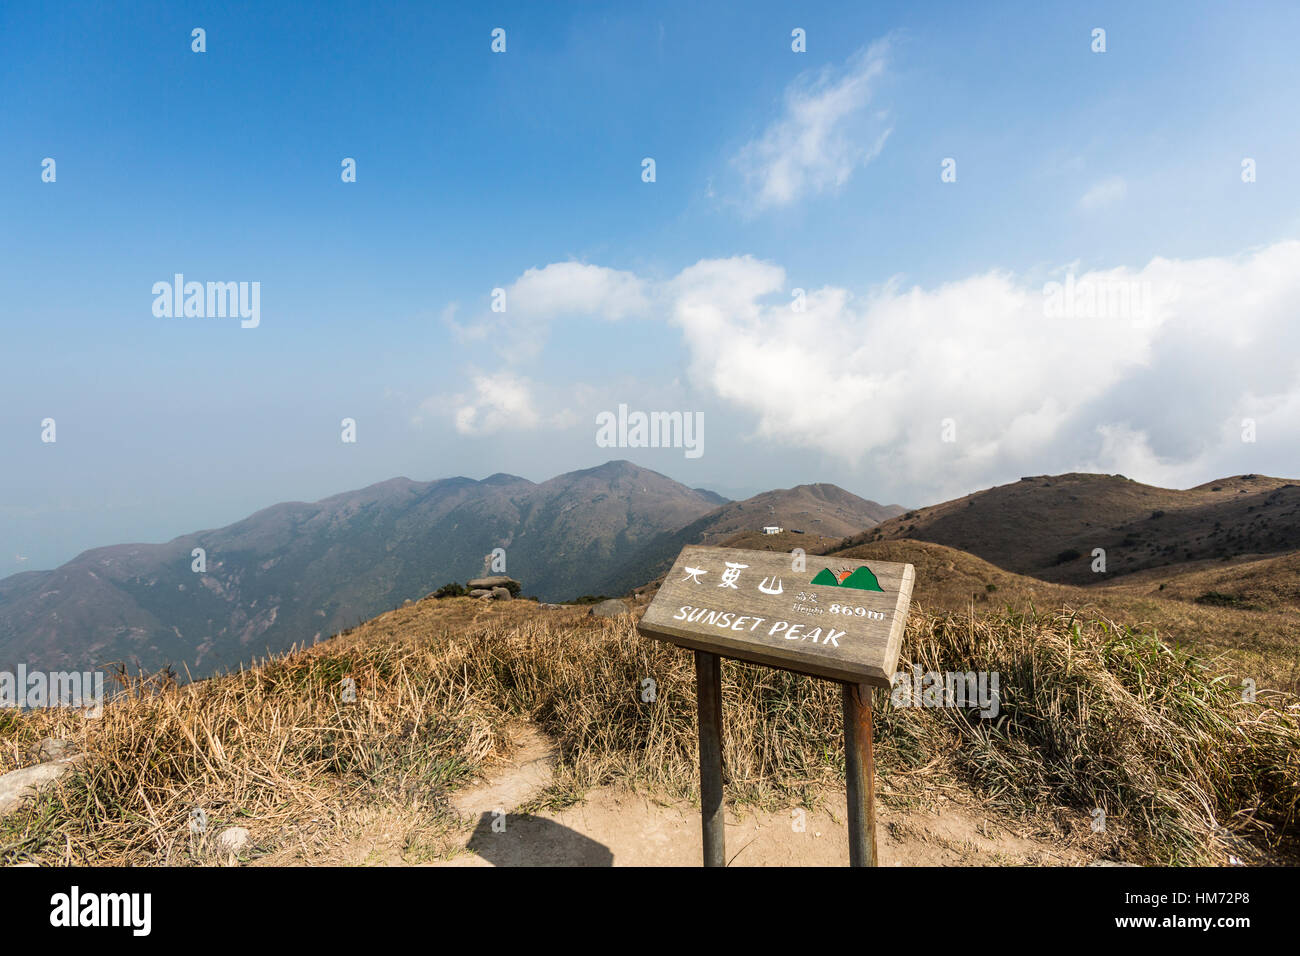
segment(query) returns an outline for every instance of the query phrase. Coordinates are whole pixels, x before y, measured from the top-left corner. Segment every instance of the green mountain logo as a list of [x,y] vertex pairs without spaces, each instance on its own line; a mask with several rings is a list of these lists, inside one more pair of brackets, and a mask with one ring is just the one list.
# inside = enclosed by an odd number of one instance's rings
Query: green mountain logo
[[824,586],[850,588],[883,592],[878,580],[872,571],[866,565],[851,571],[847,569],[835,572],[826,567],[812,579],[811,584]]

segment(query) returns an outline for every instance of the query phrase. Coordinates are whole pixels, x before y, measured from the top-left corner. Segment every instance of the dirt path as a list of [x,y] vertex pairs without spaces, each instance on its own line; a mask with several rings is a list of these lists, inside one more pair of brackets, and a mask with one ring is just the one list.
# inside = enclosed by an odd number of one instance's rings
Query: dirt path
[[[604,788],[589,792],[582,803],[561,811],[526,815],[510,812],[543,792],[552,779],[553,756],[550,741],[533,728],[525,728],[516,739],[517,754],[511,767],[456,794],[452,804],[471,828],[461,849],[430,865],[463,866],[698,866],[701,860],[699,811],[688,803],[659,799],[623,788]],[[882,865],[999,865],[1006,864],[1067,865],[1085,863],[1087,858],[1010,831],[1005,825],[954,805],[939,812],[904,811],[878,805],[878,851]],[[813,812],[797,809],[774,812],[728,812],[726,834],[728,866],[847,866],[846,796],[841,792],[828,795],[823,809]]]
[[[478,822],[461,852],[431,865],[466,866],[582,865],[587,866],[698,866],[701,860],[699,812],[688,804],[662,801],[624,789],[602,789],[590,792],[583,803],[556,813],[505,816],[493,830],[491,814]],[[881,865],[1080,865],[1086,858],[1013,833],[1000,824],[955,807],[939,813],[898,811],[879,806],[878,847]],[[826,808],[816,812],[772,812],[728,813],[726,835],[728,866],[845,866],[848,852],[844,794],[829,795]]]

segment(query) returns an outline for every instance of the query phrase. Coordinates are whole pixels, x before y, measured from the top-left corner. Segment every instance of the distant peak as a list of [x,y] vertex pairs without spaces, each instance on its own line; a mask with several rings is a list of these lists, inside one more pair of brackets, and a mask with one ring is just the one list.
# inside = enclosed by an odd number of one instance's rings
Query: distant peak
[[480,482],[482,484],[492,485],[515,484],[519,483],[532,484],[528,479],[502,472],[498,472],[491,475]]
[[580,475],[591,475],[603,477],[612,477],[647,474],[657,474],[639,466],[630,461],[623,459],[610,461],[592,468],[578,471],[573,473]]

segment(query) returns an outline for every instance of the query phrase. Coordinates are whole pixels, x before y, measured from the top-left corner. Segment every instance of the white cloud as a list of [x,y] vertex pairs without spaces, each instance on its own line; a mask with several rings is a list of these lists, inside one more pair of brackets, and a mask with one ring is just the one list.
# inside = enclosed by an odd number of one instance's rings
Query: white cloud
[[554,388],[504,370],[493,374],[474,372],[470,375],[472,391],[450,395],[433,395],[421,402],[411,422],[421,427],[427,418],[449,421],[460,435],[480,436],[509,431],[513,432],[572,428],[588,419],[584,409],[594,393],[590,387],[574,383]]
[[585,315],[614,320],[644,314],[648,306],[644,282],[632,273],[571,261],[526,270],[507,290],[507,313],[532,319],[548,320],[568,315]]
[[1188,460],[1167,459],[1159,455],[1152,449],[1150,437],[1145,430],[1137,430],[1124,423],[1098,425],[1096,430],[1100,440],[1100,448],[1097,455],[1079,468],[1083,471],[1111,473],[1140,478],[1143,482],[1163,487],[1188,486],[1199,482],[1199,476],[1204,475],[1207,462],[1205,453]]
[[[891,281],[858,298],[841,288],[810,289],[803,312],[793,311],[783,268],[751,257],[701,260],[667,281],[626,283],[679,330],[689,356],[689,382],[714,394],[753,424],[754,436],[782,454],[803,449],[832,456],[917,488],[964,490],[1018,473],[1096,469],[1165,484],[1255,469],[1257,447],[1241,443],[1241,419],[1252,416],[1276,461],[1295,454],[1300,407],[1300,242],[1289,240],[1239,256],[1190,260],[1155,259],[1142,268],[1072,273],[1057,295],[1005,271],[974,275],[925,290]],[[462,403],[464,433],[487,431],[497,421],[539,419],[507,388]],[[940,441],[942,420],[956,421],[957,442]]]
[[516,364],[535,360],[545,342],[551,322],[565,318],[593,317],[616,321],[646,315],[650,309],[646,282],[632,273],[573,261],[566,261],[529,269],[504,288],[505,312],[493,312],[487,305],[466,322],[457,322],[458,303],[451,303],[443,311],[442,319],[461,345],[484,341],[491,342],[503,359]]
[[[1183,261],[1156,259],[1140,270],[1113,269],[1074,276],[1072,310],[1054,319],[1045,315],[1045,292],[1000,271],[969,277],[928,290],[888,284],[857,302],[843,289],[826,288],[810,294],[806,313],[794,313],[784,293],[785,277],[780,267],[746,258],[700,262],[672,282],[672,318],[686,336],[697,381],[756,417],[757,434],[779,448],[811,448],[856,463],[865,459],[909,481],[930,481],[940,473],[964,487],[1021,466],[1041,471],[1083,466],[1160,479],[1190,475],[1210,460],[1241,461],[1240,419],[1251,412],[1288,420],[1300,401],[1300,328],[1293,320],[1300,302],[1300,241],[1266,247],[1240,257]],[[940,443],[940,421],[955,418],[958,441]],[[1109,292],[1141,290],[1127,299]],[[1286,430],[1271,426],[1276,441]]]
[[1091,211],[1106,207],[1123,199],[1127,193],[1127,183],[1122,177],[1113,177],[1095,184],[1079,199],[1078,204],[1081,210]]
[[[549,282],[566,274],[551,267],[527,273],[537,310],[549,317],[625,303],[610,313],[658,315],[679,333],[689,359],[687,384],[716,396],[775,454],[821,453],[921,493],[962,492],[1025,472],[1115,471],[1153,484],[1186,485],[1241,471],[1287,470],[1300,448],[1300,245],[1291,240],[1226,258],[1154,259],[1142,268],[1068,273],[1043,286],[1009,272],[980,273],[928,289],[892,280],[858,297],[839,287],[808,290],[805,311],[794,312],[783,267],[747,256],[701,260],[664,282],[584,266],[572,276],[594,278],[587,290]],[[528,380],[504,373],[473,376],[474,393],[443,406],[463,434],[484,434],[506,428],[581,427],[591,391],[571,381],[547,391],[540,405],[564,411],[538,412]],[[1244,418],[1257,420],[1258,445],[1241,441]],[[943,420],[956,420],[957,442],[940,441]]]
[[855,169],[868,163],[879,154],[890,131],[881,114],[867,111],[877,84],[886,71],[889,51],[889,40],[880,40],[853,56],[841,71],[827,67],[814,73],[801,74],[785,91],[783,113],[762,134],[742,147],[732,161],[744,178],[750,210],[755,211],[789,204],[806,195],[836,190],[848,181]]
[[535,428],[541,419],[534,405],[531,382],[503,371],[496,374],[475,374],[472,379],[473,393],[449,398],[434,396],[422,403],[416,419],[417,424],[427,415],[441,415],[450,412],[456,431],[463,435],[485,435],[507,430],[522,430]]

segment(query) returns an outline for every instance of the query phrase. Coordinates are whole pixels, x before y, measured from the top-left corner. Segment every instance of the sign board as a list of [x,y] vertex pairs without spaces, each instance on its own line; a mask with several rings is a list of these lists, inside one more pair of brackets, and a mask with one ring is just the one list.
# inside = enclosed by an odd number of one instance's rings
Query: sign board
[[847,683],[888,687],[897,663],[914,580],[914,567],[909,564],[845,559],[834,556],[802,556],[806,571],[793,571],[795,561],[789,553],[699,546],[685,547],[638,625],[641,634],[686,648]]

